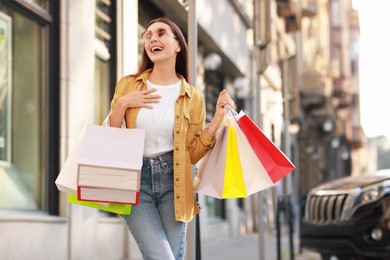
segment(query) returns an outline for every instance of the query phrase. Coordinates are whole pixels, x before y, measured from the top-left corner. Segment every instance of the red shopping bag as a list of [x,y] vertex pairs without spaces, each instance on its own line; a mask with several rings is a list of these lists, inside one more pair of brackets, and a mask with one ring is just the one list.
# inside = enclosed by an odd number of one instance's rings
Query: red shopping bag
[[261,162],[271,179],[275,183],[281,179],[295,169],[295,167],[292,163],[286,156],[263,132],[242,110],[238,115],[235,116],[238,124],[244,133],[252,148]]

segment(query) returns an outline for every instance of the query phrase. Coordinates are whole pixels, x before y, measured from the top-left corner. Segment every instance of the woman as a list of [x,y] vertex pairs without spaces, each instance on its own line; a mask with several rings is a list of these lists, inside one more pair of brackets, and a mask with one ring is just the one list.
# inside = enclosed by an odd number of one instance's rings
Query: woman
[[141,174],[141,184],[139,205],[133,206],[131,216],[125,216],[125,220],[145,259],[184,259],[186,225],[199,211],[194,195],[191,171],[192,165],[199,161],[215,143],[215,134],[224,117],[224,106],[229,105],[233,107],[234,103],[225,89],[219,94],[214,117],[208,126],[204,128],[205,116],[205,105],[203,95],[186,81],[188,77],[187,56],[187,47],[184,36],[176,24],[165,18],[158,18],[150,22],[147,29],[141,36],[144,42],[144,49],[138,73],[123,77],[117,84],[107,124],[114,127],[141,128],[146,129],[146,135],[143,164]]

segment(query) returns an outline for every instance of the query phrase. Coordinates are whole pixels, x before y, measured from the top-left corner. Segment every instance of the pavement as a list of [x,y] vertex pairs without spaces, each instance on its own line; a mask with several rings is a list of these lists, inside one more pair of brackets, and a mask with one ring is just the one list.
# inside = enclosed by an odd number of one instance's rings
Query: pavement
[[[267,232],[264,236],[263,246],[265,250],[260,254],[259,249],[261,244],[260,242],[258,233],[254,233],[234,236],[235,237],[227,236],[223,236],[216,239],[210,239],[202,242],[201,247],[202,255],[201,260],[215,260],[219,259],[230,260],[278,260],[276,235],[272,232]],[[318,253],[307,251],[300,251],[298,237],[294,235],[294,260],[322,260]],[[281,240],[281,249],[280,260],[290,260],[289,240],[287,235],[282,235]]]

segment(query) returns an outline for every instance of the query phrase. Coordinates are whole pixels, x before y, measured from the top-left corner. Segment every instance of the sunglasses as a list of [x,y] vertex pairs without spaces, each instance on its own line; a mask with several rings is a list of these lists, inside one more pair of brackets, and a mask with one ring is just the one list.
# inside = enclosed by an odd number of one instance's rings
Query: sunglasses
[[149,30],[146,31],[141,34],[141,39],[145,42],[146,42],[151,40],[154,34],[157,34],[157,37],[160,39],[167,37],[170,34],[172,34],[174,38],[178,38],[172,33],[174,32],[169,31],[166,29],[162,28],[158,28],[153,32]]

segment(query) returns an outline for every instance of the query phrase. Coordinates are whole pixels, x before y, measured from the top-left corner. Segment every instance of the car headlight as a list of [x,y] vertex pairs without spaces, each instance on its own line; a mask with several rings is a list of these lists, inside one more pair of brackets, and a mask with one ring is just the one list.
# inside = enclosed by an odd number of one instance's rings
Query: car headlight
[[366,187],[361,190],[361,192],[357,198],[355,202],[355,207],[356,207],[370,203],[376,201],[382,197],[383,193],[383,184],[381,183],[373,185],[371,185]]
[[355,189],[353,193],[352,191],[348,196],[344,202],[343,208],[341,216],[341,219],[345,221],[349,220],[354,213],[358,208],[362,206],[378,200],[382,195],[383,193],[383,185],[381,184],[374,184],[376,185],[371,185],[366,187],[362,189]]
[[383,196],[385,192],[385,187],[388,187],[390,183],[386,183],[382,182],[383,183],[379,183],[372,185],[370,185],[361,189],[356,189],[352,192],[349,195],[346,199],[344,203],[342,212],[341,219],[346,221],[349,220],[358,208],[364,205],[380,200]]
[[381,193],[380,192],[380,187],[376,186],[364,191],[360,197],[360,203],[362,204],[366,204],[375,201],[379,199]]

